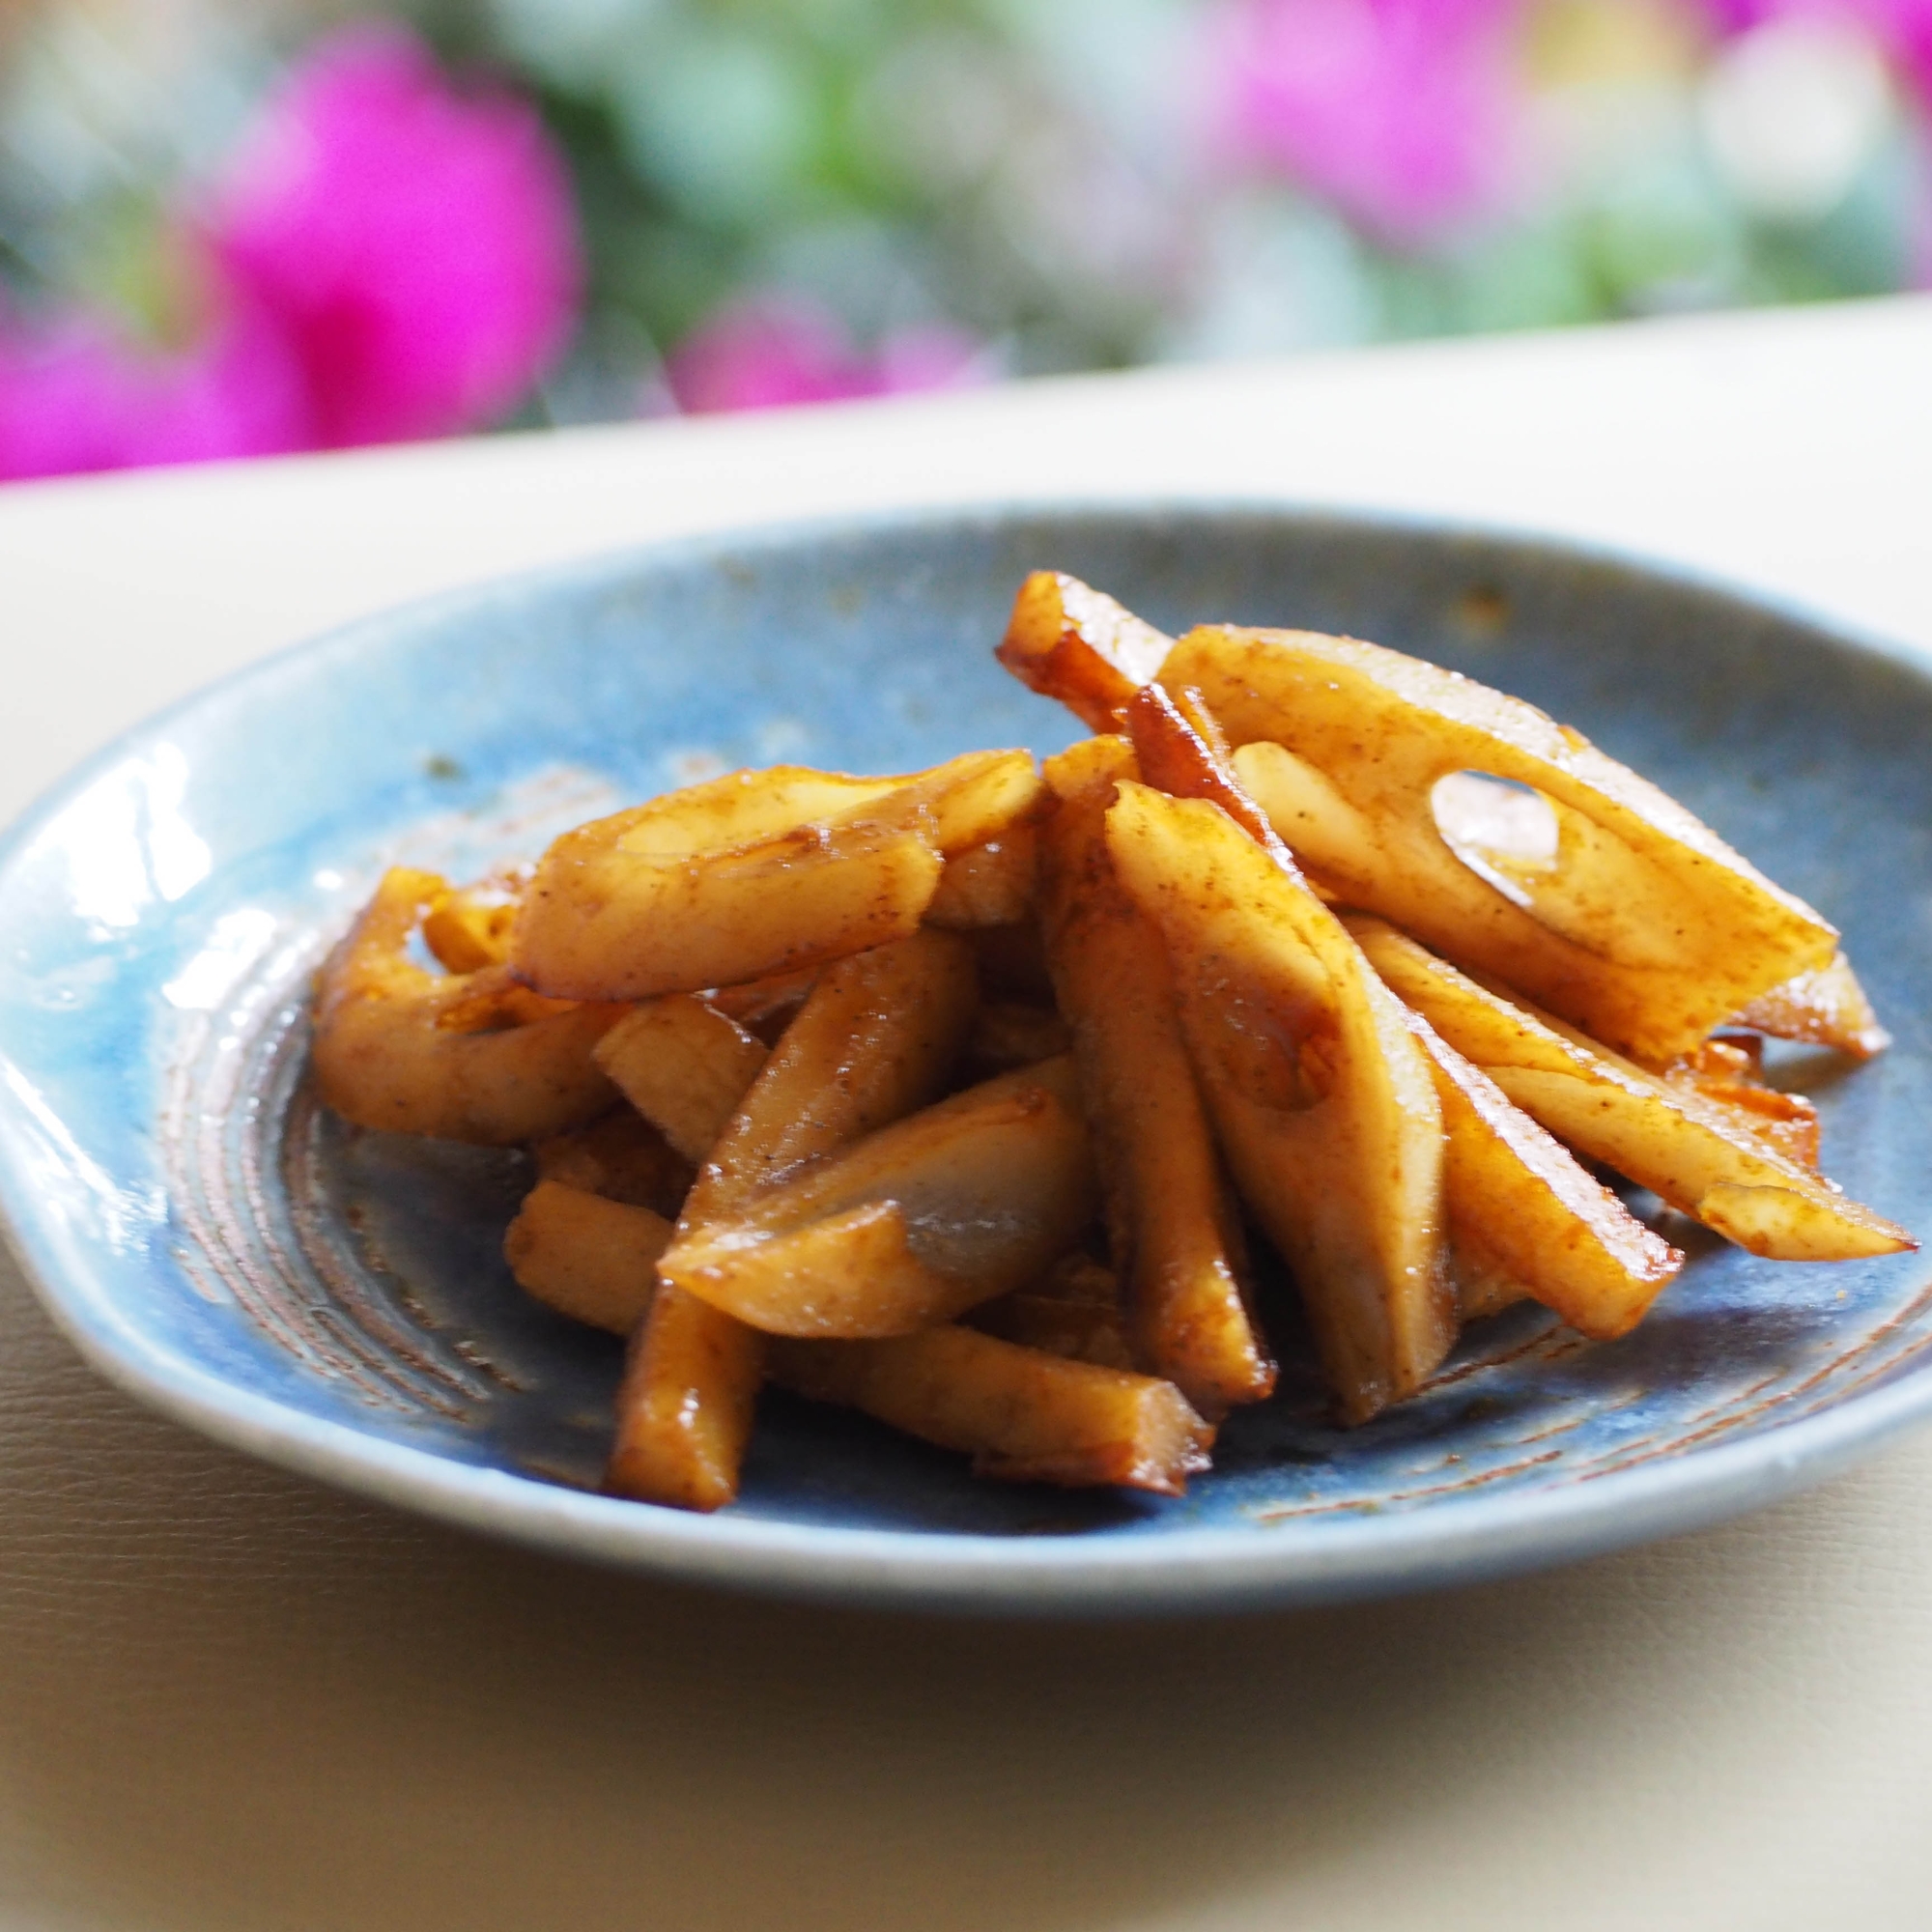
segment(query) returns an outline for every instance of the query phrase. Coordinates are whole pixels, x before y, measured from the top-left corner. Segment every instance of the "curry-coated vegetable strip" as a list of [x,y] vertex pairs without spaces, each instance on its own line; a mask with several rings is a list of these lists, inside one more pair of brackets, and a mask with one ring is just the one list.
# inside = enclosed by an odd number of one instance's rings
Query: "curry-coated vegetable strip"
[[[1488,1313],[1522,1293],[1543,1300],[1584,1333],[1607,1337],[1628,1331],[1682,1264],[1684,1257],[1636,1220],[1548,1134],[1510,1103],[1491,1081],[1411,1013],[1411,1026],[1429,1058],[1443,1119],[1445,1224],[1460,1306],[1464,1313]],[[1280,867],[1294,874],[1296,865],[1231,765],[1225,740],[1197,691],[1151,685],[1128,707],[1129,724],[1144,772],[1171,794],[1209,799],[1242,826]]]
[[1175,797],[1203,799],[1218,806],[1285,870],[1299,877],[1300,867],[1263,810],[1245,788],[1232,765],[1229,744],[1199,692],[1190,687],[1172,691],[1157,683],[1145,686],[1126,709],[1125,722],[1139,769],[1137,775],[1149,784]]
[[793,1169],[890,1123],[943,1092],[970,1032],[978,999],[972,949],[956,935],[923,930],[906,939],[838,962],[824,974],[748,1092],[744,1102],[703,1165],[679,1225],[681,1229],[726,1217]]
[[1916,1245],[1903,1230],[1837,1190],[1686,1086],[1647,1073],[1563,1023],[1478,983],[1383,922],[1361,918],[1350,922],[1379,975],[1459,1052],[1481,1067],[1513,1102],[1578,1152],[1612,1168],[1754,1254],[1789,1261],[1841,1260],[1897,1252]]
[[646,1207],[625,1204],[553,1180],[542,1180],[526,1198],[505,1237],[504,1255],[519,1285],[533,1297],[571,1319],[627,1336],[649,1302],[657,1262],[672,1236],[672,1222]]
[[620,1104],[592,1122],[538,1141],[531,1149],[539,1177],[628,1205],[642,1206],[674,1220],[694,1179],[693,1166],[670,1149],[660,1133],[628,1106]]
[[1000,662],[1032,690],[1063,702],[1097,733],[1118,730],[1125,705],[1157,673],[1173,640],[1099,591],[1062,572],[1040,571],[1030,575],[1019,591],[1005,636],[996,652]]
[[930,1326],[1037,1277],[1077,1240],[1094,1214],[1094,1191],[1087,1132],[1072,1060],[1066,1057],[1003,1075],[899,1119],[769,1188],[734,1213],[717,1213],[681,1233],[659,1265],[662,1278],[770,1333],[808,1337],[876,1338]]
[[1112,1368],[1134,1369],[1137,1365],[1127,1334],[1119,1281],[1111,1269],[1077,1250],[1064,1258],[1042,1278],[972,1312],[971,1325],[1022,1346]]
[[814,1399],[852,1406],[922,1439],[973,1456],[976,1474],[1077,1487],[1110,1485],[1172,1495],[1182,1493],[1187,1476],[1206,1467],[1214,1433],[1172,1384],[1146,1376],[1040,1352],[970,1328],[946,1324],[893,1340],[838,1343],[781,1342],[772,1345],[772,1373],[782,1384]]
[[1805,1096],[1772,1087],[1764,1079],[1762,1067],[1763,1037],[1755,1033],[1714,1035],[1695,1051],[1666,1070],[1665,1079],[1686,1086],[1731,1114],[1737,1123],[1766,1141],[1783,1154],[1815,1173],[1821,1169],[1821,1124],[1816,1105]]
[[547,857],[519,918],[512,963],[537,989],[559,997],[639,999],[791,971],[887,943],[916,930],[943,869],[928,825],[848,824],[802,826],[751,846],[699,855],[589,854]]
[[1037,867],[1037,839],[1033,826],[1021,823],[1009,832],[949,859],[923,919],[930,924],[964,930],[1010,923],[1030,916],[1035,893]]
[[[1122,1482],[1173,1493],[1200,1466],[1211,1433],[1138,1374],[1124,1387],[1041,1367],[1037,1352],[1115,1371],[1131,1371],[1110,1274],[1090,1264],[1072,1274],[1105,1281],[1105,1298],[1066,1292],[1052,1278],[1037,1293],[1009,1295],[997,1305],[1006,1325],[984,1330],[1019,1347],[1017,1355],[952,1342],[946,1327],[925,1331],[942,1339],[880,1353],[872,1344],[813,1345],[780,1342],[766,1365],[779,1383],[816,1399],[860,1406],[912,1435],[983,1458],[993,1473],[1076,1485]],[[516,1227],[543,1224],[518,1261],[520,1281],[559,1313],[615,1334],[630,1334],[651,1301],[650,1274],[625,1263],[602,1277],[586,1278],[585,1261],[606,1251],[594,1226],[601,1204],[560,1185],[533,1193]],[[552,1227],[563,1231],[572,1251],[568,1258],[533,1255]],[[617,1247],[630,1232],[611,1221],[607,1238]],[[1016,1417],[1015,1403],[1032,1412]]]
[[[856,1406],[916,1436],[976,1456],[980,1473],[1070,1486],[1118,1484],[1175,1494],[1206,1463],[1212,1431],[1188,1409],[1177,1391],[1131,1371],[1117,1328],[1109,1329],[1099,1306],[1038,1295],[1017,1320],[1037,1341],[1002,1334],[1002,1350],[952,1339],[968,1331],[943,1325],[895,1344],[779,1342],[766,1362],[774,1380],[811,1399]],[[607,1301],[554,1302],[561,1312],[617,1334],[629,1331],[649,1301],[649,1290],[627,1273]],[[1040,1357],[1127,1374],[1115,1381],[1060,1372]]]
[[689,995],[671,994],[640,1004],[601,1039],[594,1058],[634,1107],[685,1158],[695,1163],[705,1160],[768,1056],[764,1043],[715,1007]]
[[1445,1208],[1453,1260],[1465,1313],[1492,1312],[1503,1281],[1551,1309],[1573,1327],[1594,1338],[1608,1339],[1628,1332],[1683,1266],[1685,1256],[1641,1222],[1541,1125],[1510,1102],[1495,1084],[1416,1015],[1413,1023],[1431,1062],[1445,1129]]
[[559,838],[546,852],[523,899],[512,937],[511,964],[534,989],[556,997],[632,1000],[729,985],[802,969],[907,936],[915,930],[938,888],[946,860],[995,839],[1027,818],[1040,798],[1040,780],[1030,753],[995,751],[967,753],[928,771],[893,779],[860,779],[792,767],[733,774],[582,826]]
[[1165,935],[1190,1056],[1242,1198],[1289,1261],[1318,1342],[1325,1378],[1346,1420],[1359,1423],[1419,1387],[1454,1341],[1457,1310],[1446,1273],[1443,1220],[1443,1127],[1432,1074],[1403,1008],[1377,978],[1332,912],[1217,806],[1124,781],[1107,818],[1108,850],[1125,888]]
[[431,902],[421,923],[424,943],[445,971],[464,974],[505,962],[518,903],[526,879],[505,871],[467,887],[447,889]]
[[1845,953],[1840,951],[1827,966],[1799,975],[1758,996],[1736,1015],[1736,1023],[1780,1038],[1831,1047],[1863,1062],[1885,1051],[1891,1038],[1879,1020]]
[[[1679,803],[1533,706],[1435,665],[1352,639],[1206,625],[1179,640],[1159,673],[1169,690],[1196,687],[1233,744],[1274,747],[1237,769],[1296,853],[1350,904],[1385,917],[1465,966],[1494,974],[1634,1059],[1662,1067],[1750,1001],[1797,974],[1830,965],[1838,936],[1817,912],[1768,880]],[[1451,848],[1435,812],[1438,781],[1473,772],[1533,789],[1555,832],[1550,863],[1533,876],[1487,877]]]
[[321,1097],[338,1113],[363,1126],[493,1145],[517,1145],[584,1122],[612,1104],[616,1093],[592,1061],[592,1048],[624,1009],[609,1005],[572,1007],[522,1024],[473,1031],[446,1022],[473,1008],[483,1024],[499,1009],[496,987],[479,1002],[474,975],[439,976],[412,960],[408,948],[425,911],[446,890],[442,879],[423,871],[393,867],[318,977],[313,1007],[313,1065]]
[[705,1302],[660,1282],[631,1340],[617,1401],[617,1427],[604,1483],[608,1492],[705,1513],[734,1501],[763,1374],[764,1337]]
[[[766,1187],[804,1161],[832,1151],[921,1104],[941,1090],[970,1029],[977,993],[971,948],[952,934],[924,932],[837,963],[825,972],[768,1059],[701,1170],[678,1223],[680,1239],[743,1208]],[[616,1492],[695,1509],[714,1509],[732,1499],[752,1423],[763,1356],[763,1337],[736,1318],[667,1283],[633,1339],[618,1401],[617,1433],[606,1482]]]
[[1135,776],[1134,753],[1117,736],[1086,740],[1047,763],[1046,775],[1058,802],[1042,832],[1044,932],[1060,1007],[1072,1032],[1100,1175],[1110,1255],[1123,1288],[1129,1330],[1141,1367],[1177,1384],[1203,1415],[1217,1417],[1236,1405],[1264,1399],[1273,1387],[1276,1370],[1244,1297],[1245,1258],[1238,1219],[1183,1039],[1164,939],[1120,884],[1107,850],[1105,817],[1120,780]]
[[899,781],[899,788],[867,809],[864,816],[874,823],[891,824],[929,821],[933,839],[949,863],[1024,828],[1042,800],[1043,786],[1033,753],[1019,749],[967,753],[924,773],[911,775]]

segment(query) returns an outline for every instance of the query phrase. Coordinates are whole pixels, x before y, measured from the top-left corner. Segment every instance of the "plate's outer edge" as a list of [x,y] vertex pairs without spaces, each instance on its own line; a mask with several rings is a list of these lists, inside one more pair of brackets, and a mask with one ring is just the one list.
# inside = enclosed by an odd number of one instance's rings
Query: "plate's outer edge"
[[[1295,1525],[1293,1530],[1190,1530],[1184,1553],[1159,1542],[1102,1544],[832,1528],[684,1514],[583,1493],[390,1443],[232,1386],[132,1331],[77,1256],[63,1256],[37,1209],[24,1157],[32,1107],[7,1079],[15,1069],[0,1050],[0,1234],[51,1318],[97,1372],[149,1406],[233,1448],[385,1503],[544,1549],[685,1580],[832,1602],[987,1614],[1126,1615],[1335,1602],[1495,1578],[1710,1525],[1829,1478],[1932,1415],[1932,1370],[1918,1368],[1804,1419],[1553,1492],[1469,1498],[1399,1516]],[[1927,653],[1893,639],[1866,636],[1797,602],[1761,595],[1712,574],[1530,532],[1418,516],[1373,516],[1266,499],[1128,503],[1102,499],[938,508],[726,531],[653,544],[416,601],[282,650],[182,699],[114,739],[29,809],[0,838],[0,907],[16,866],[42,829],[101,774],[184,715],[270,680],[294,659],[372,647],[385,632],[458,616],[497,597],[619,574],[642,562],[743,554],[751,547],[944,525],[996,525],[1010,515],[1275,520],[1308,528],[1371,529],[1511,549],[1545,563],[1603,566],[1731,602],[1814,635],[1823,645],[1893,664],[1932,682]]]

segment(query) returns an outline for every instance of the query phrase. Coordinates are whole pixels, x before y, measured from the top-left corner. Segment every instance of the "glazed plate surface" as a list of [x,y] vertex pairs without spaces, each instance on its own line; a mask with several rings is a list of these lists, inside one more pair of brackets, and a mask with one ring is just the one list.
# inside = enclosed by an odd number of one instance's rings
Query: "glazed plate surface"
[[499,1239],[527,1178],[523,1156],[348,1131],[314,1106],[303,1078],[305,981],[386,864],[404,860],[465,877],[612,806],[735,766],[787,760],[856,770],[907,770],[980,745],[1058,750],[1076,727],[1000,670],[989,654],[1025,571],[1066,567],[1170,629],[1209,618],[1347,632],[1434,658],[1534,701],[1674,792],[1748,856],[1837,922],[1896,1046],[1862,1070],[1793,1049],[1776,1068],[1820,1104],[1828,1172],[1886,1214],[1932,1234],[1932,682],[1916,661],[1704,584],[1552,545],[1432,526],[1257,510],[1159,509],[925,515],[685,542],[463,594],[359,624],[204,693],[115,744],[14,829],[0,860],[0,1198],[14,1244],[54,1316],[101,1372],[171,1415],[237,1446],[390,1502],[553,1548],[683,1577],[860,1601],[1018,1612],[1206,1608],[1417,1588],[1555,1561],[1714,1520],[1830,1473],[1932,1408],[1932,1264],[1916,1256],[1811,1268],[1756,1261],[1673,1222],[1690,1265],[1634,1336],[1592,1346],[1527,1307],[1476,1327],[1423,1396],[1360,1431],[1332,1430],[1292,1332],[1281,1395],[1225,1427],[1212,1472],[1177,1502],[997,1486],[864,1419],[768,1395],[737,1507],[706,1520],[597,1495],[619,1350],[526,1301],[503,1269]]

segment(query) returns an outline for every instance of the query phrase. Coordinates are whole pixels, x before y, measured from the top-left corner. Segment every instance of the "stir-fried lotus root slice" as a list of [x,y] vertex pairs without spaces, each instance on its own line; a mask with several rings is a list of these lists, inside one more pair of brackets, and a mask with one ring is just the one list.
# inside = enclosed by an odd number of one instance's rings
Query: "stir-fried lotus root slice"
[[707,1002],[678,993],[644,1002],[631,1010],[599,1043],[596,1061],[639,1114],[662,1133],[668,1144],[693,1164],[702,1163],[765,1062],[768,1051],[761,1041]]
[[1838,952],[1827,967],[1798,976],[1757,997],[1736,1014],[1736,1023],[1776,1037],[1833,1048],[1863,1062],[1884,1051],[1891,1042],[1843,952]]
[[1686,1257],[1636,1218],[1545,1128],[1510,1101],[1498,1086],[1417,1015],[1410,1015],[1435,1075],[1445,1126],[1445,1199],[1452,1266],[1464,1317],[1487,1313],[1525,1295],[1546,1305],[1582,1334],[1607,1340],[1630,1331],[1683,1266]]
[[519,1285],[535,1299],[572,1320],[626,1336],[649,1305],[658,1260],[672,1236],[672,1223],[649,1208],[623,1203],[559,1181],[545,1179],[530,1192],[505,1236],[504,1256]]
[[539,1140],[531,1148],[539,1180],[549,1180],[629,1205],[644,1207],[674,1219],[693,1180],[693,1168],[665,1140],[660,1133],[629,1106],[621,1104],[588,1124]]
[[1816,1106],[1807,1096],[1772,1087],[1763,1075],[1763,1039],[1758,1034],[1734,1032],[1714,1035],[1693,1053],[1665,1071],[1666,1080],[1687,1087],[1730,1113],[1739,1124],[1775,1147],[1777,1151],[1815,1173],[1821,1169],[1821,1123]]
[[1105,819],[1121,779],[1137,776],[1133,751],[1118,736],[1084,740],[1046,764],[1057,807],[1043,829],[1044,881],[1042,915],[1060,1007],[1071,1030],[1103,1192],[1109,1249],[1122,1283],[1139,1365],[1177,1383],[1201,1414],[1218,1417],[1234,1405],[1264,1399],[1275,1384],[1275,1368],[1245,1300],[1246,1264],[1239,1223],[1183,1037],[1171,968],[1161,932],[1121,886],[1107,849]]
[[1094,730],[1103,733],[1119,729],[1127,703],[1158,671],[1173,640],[1099,591],[1062,572],[1038,571],[1022,584],[1004,639],[995,652],[1000,662],[1031,689],[1064,703]]
[[[1365,998],[1379,1009],[1390,1005],[1326,911],[1307,912],[1307,902],[1320,898],[1232,768],[1225,738],[1196,692],[1188,688],[1171,695],[1158,685],[1149,685],[1126,707],[1125,718],[1141,774],[1151,786],[1173,797],[1208,803],[1236,826],[1288,888],[1275,895],[1302,918],[1305,937],[1332,966],[1343,987],[1343,1004],[1350,1003],[1357,979],[1370,982]],[[1190,1041],[1197,1044],[1207,1001],[1196,998],[1190,1019]],[[1236,1045],[1235,1058],[1252,1070],[1256,1059],[1252,1039]],[[1390,1041],[1398,1071],[1412,1072],[1398,1042]],[[1226,1012],[1219,1015],[1224,1049],[1233,1042]],[[1331,1368],[1330,1377],[1348,1406],[1346,1381]],[[1220,1105],[1224,1140],[1236,1130],[1226,1124],[1229,1102]],[[1278,1138],[1271,1154],[1278,1164],[1285,1155]],[[1327,1069],[1327,1056],[1313,1056]],[[1264,1024],[1280,1021],[1277,1011]]]
[[964,1326],[941,1325],[900,1338],[865,1342],[779,1342],[770,1352],[773,1378],[808,1398],[852,1406],[918,1437],[973,1456],[974,1473],[1009,1480],[1047,1482],[1068,1487],[1120,1486],[1172,1495],[1183,1493],[1186,1476],[1206,1468],[1213,1433],[1171,1384],[1153,1378],[1026,1348]]
[[1191,1056],[1241,1195],[1292,1264],[1331,1388],[1347,1420],[1361,1421],[1419,1387],[1452,1344],[1457,1313],[1444,1267],[1442,1116],[1429,1066],[1400,1004],[1378,980],[1331,911],[1217,806],[1124,782],[1108,816],[1108,845],[1122,882],[1166,936]]
[[1037,843],[1033,827],[1022,823],[1001,837],[948,859],[942,877],[924,915],[926,923],[962,931],[1011,924],[1029,917],[1033,911],[1037,868]]
[[[769,1184],[920,1106],[940,1091],[964,1043],[977,998],[972,949],[956,935],[924,931],[838,963],[824,974],[724,1125],[679,1215],[677,1241],[700,1240],[710,1223],[737,1213]],[[615,1492],[649,1501],[709,1511],[732,1501],[762,1376],[763,1336],[732,1314],[663,1279],[634,1339],[618,1402],[618,1430],[606,1482]]]
[[1847,1260],[1898,1252],[1917,1245],[1905,1231],[1844,1194],[1739,1122],[1738,1112],[1709,1100],[1688,1084],[1650,1074],[1549,1015],[1537,1012],[1470,979],[1378,920],[1354,919],[1350,923],[1381,978],[1454,1047],[1485,1071],[1513,1102],[1572,1148],[1627,1177],[1753,1254],[1787,1261]]
[[318,976],[314,1004],[313,1064],[322,1099],[339,1114],[363,1126],[493,1145],[514,1145],[542,1138],[594,1118],[616,1100],[616,1092],[592,1060],[592,1048],[624,1010],[615,1005],[563,1005],[536,1000],[496,967],[468,975],[440,976],[412,961],[408,949],[424,914],[446,891],[444,880],[426,872],[397,867],[386,873],[367,908]]
[[[1162,667],[1161,682],[1171,690],[1196,686],[1236,748],[1236,768],[1291,847],[1351,903],[1394,921],[1461,964],[1493,974],[1637,1060],[1662,1066],[1763,992],[1832,961],[1837,934],[1816,912],[1764,878],[1681,805],[1535,708],[1460,675],[1370,643],[1305,633],[1205,627],[1183,637]],[[1479,849],[1458,854],[1436,814],[1436,785],[1471,772],[1535,790],[1555,830],[1541,863],[1485,866]]]
[[1127,1334],[1120,1284],[1112,1270],[1078,1249],[1062,1258],[1046,1274],[1011,1293],[982,1304],[971,1312],[970,1326],[1035,1350],[1111,1368],[1133,1369],[1138,1365]]
[[939,888],[946,859],[992,841],[1028,818],[1042,795],[1037,766],[1025,752],[972,753],[923,774],[863,780],[789,766],[736,774],[675,793],[564,834],[545,854],[526,893],[512,938],[512,965],[527,983],[550,996],[630,1000],[738,984],[865,951],[913,933]]
[[[1411,1011],[1406,1015],[1431,1065],[1444,1127],[1444,1192],[1450,1270],[1463,1317],[1492,1312],[1526,1295],[1547,1303],[1583,1332],[1605,1336],[1625,1333],[1682,1264],[1684,1258],[1638,1222],[1550,1136]],[[1232,769],[1219,728],[1192,689],[1171,695],[1154,684],[1142,692],[1128,709],[1129,724],[1146,777],[1175,796],[1203,797],[1219,805],[1291,875],[1295,864]]]
[[660,1264],[661,1278],[767,1332],[804,1337],[876,1338],[915,1332],[1025,1285],[1065,1253],[1094,1217],[1094,1190],[1086,1130],[1070,1058],[1004,1075],[901,1119],[768,1190],[734,1214],[681,1229]]
[[527,876],[527,868],[506,868],[471,885],[444,890],[430,906],[422,921],[422,940],[440,965],[452,973],[469,973],[503,963],[508,957],[511,931]]

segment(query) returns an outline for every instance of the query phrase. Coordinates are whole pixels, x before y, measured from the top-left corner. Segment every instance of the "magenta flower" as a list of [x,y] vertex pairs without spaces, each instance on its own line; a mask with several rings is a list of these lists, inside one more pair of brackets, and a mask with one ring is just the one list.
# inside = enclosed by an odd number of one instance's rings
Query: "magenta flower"
[[191,352],[168,355],[141,346],[87,315],[70,314],[39,327],[0,327],[0,478],[12,479],[288,451],[313,444],[305,379],[279,331],[260,318],[238,313],[225,319]]
[[859,354],[835,320],[816,305],[794,298],[768,297],[735,304],[713,318],[683,342],[668,362],[670,386],[681,408],[694,412],[752,410],[962,386],[985,380],[986,368],[980,345],[963,332],[941,326],[908,328],[890,334],[873,356]]
[[1218,16],[1213,49],[1219,95],[1217,136],[1236,161],[1283,170],[1387,243],[1412,246],[1492,207],[1505,185],[1516,101],[1510,31],[1518,12],[1514,0],[1231,0]]
[[236,284],[285,328],[307,374],[317,440],[326,446],[439,435],[486,422],[514,406],[562,348],[574,324],[582,284],[581,256],[567,174],[531,108],[504,97],[463,98],[447,87],[426,48],[400,29],[368,26],[345,31],[309,58],[270,104],[203,219],[211,250]]
[[298,68],[268,105],[202,209],[177,217],[176,243],[198,274],[211,325],[189,349],[167,354],[142,346],[103,318],[72,312],[35,327],[0,315],[0,476],[16,477],[433,436],[486,424],[517,404],[564,346],[576,318],[582,270],[567,173],[531,109],[500,96],[466,97],[449,88],[423,45],[397,28],[360,27],[334,37]]
[[1932,0],[1848,0],[1853,12],[1866,22],[1915,82],[1922,101],[1932,103]]

